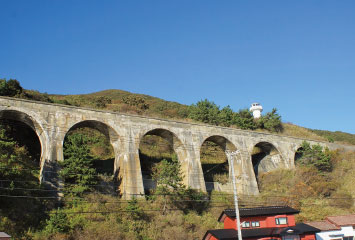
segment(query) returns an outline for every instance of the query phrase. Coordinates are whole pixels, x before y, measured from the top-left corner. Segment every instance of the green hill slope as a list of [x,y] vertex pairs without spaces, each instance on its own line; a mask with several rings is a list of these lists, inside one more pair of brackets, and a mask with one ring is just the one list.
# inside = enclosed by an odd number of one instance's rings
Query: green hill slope
[[55,103],[63,103],[76,106],[94,108],[125,113],[129,113],[164,118],[183,119],[187,118],[189,106],[184,105],[174,102],[167,101],[154,97],[142,94],[136,94],[120,90],[106,90],[89,94],[75,95],[49,95],[49,98]]

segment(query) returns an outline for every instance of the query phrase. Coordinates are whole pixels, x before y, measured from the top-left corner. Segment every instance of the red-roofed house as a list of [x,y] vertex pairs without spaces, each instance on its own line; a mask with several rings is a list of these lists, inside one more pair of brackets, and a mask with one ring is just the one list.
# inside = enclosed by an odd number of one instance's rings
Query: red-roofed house
[[[242,226],[242,238],[248,240],[261,239],[266,240],[270,239],[275,240],[315,240],[315,233],[321,230],[303,223],[295,225],[295,217],[294,215],[300,212],[287,206],[272,206],[270,207],[244,208],[240,209],[240,218]],[[224,229],[211,230],[207,231],[203,239],[204,240],[233,240],[237,239],[236,220],[235,209],[226,209],[221,214],[218,220],[219,221],[224,223]]]
[[355,237],[355,214],[351,214],[353,215],[333,216],[327,217],[324,221],[310,222],[306,223],[312,226],[321,230],[321,232],[316,233],[316,239],[319,240],[353,240]]
[[0,240],[10,240],[11,238],[12,237],[4,232],[0,232]]

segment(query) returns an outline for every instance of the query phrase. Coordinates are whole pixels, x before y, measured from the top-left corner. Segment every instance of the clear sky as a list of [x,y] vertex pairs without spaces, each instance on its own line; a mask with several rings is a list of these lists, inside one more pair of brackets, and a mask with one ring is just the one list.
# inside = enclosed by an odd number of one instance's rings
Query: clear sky
[[310,128],[349,132],[355,134],[355,0],[299,0],[295,1],[275,0],[135,0],[74,0],[0,0],[0,78],[16,78],[24,88],[59,94],[74,94],[89,93],[107,89],[120,89],[136,93],[141,93],[189,105],[206,98],[221,106],[229,105],[236,111],[241,108],[249,107],[252,102],[261,102],[266,112],[276,107],[284,121]]

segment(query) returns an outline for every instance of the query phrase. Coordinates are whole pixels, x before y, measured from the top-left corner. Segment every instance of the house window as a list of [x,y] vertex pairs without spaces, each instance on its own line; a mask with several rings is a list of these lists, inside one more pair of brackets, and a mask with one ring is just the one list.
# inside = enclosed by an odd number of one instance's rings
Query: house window
[[281,217],[279,218],[275,218],[276,225],[283,225],[287,224],[287,218],[285,217]]
[[243,222],[242,225],[243,228],[249,228],[250,226],[250,222]]
[[260,225],[259,221],[252,221],[251,224],[252,227],[260,227]]
[[353,240],[355,238],[353,236],[349,236],[347,237],[343,237],[343,240]]
[[289,236],[285,236],[281,239],[286,240],[299,240],[300,239],[299,235],[287,235]]

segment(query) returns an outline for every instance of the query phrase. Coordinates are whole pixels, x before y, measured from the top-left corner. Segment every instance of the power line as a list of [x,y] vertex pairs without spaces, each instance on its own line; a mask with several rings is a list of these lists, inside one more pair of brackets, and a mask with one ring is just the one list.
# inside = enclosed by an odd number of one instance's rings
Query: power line
[[[71,212],[61,211],[61,213],[68,214],[90,214],[88,213],[96,214],[100,213],[101,214],[108,214],[120,212],[131,212],[130,210],[126,210],[118,209],[120,210],[100,211],[89,211],[75,212]],[[0,195],[0,197],[5,197],[26,199],[37,199],[58,200],[58,198],[56,197],[43,197],[21,196]],[[262,202],[258,202],[245,204],[246,203],[241,203],[238,205],[250,208],[251,207],[261,207],[275,205],[268,202]],[[79,202],[84,202],[93,204],[97,204],[98,203],[102,205],[104,204],[113,203],[127,203],[131,201],[127,200],[118,202],[105,202],[83,201],[78,201],[72,200],[74,201],[64,201],[67,203],[74,202],[78,203]],[[332,204],[326,203],[322,202],[324,203],[307,203],[307,206],[324,206],[343,207],[343,205],[341,204]],[[230,203],[227,206],[225,202],[219,202],[220,203],[224,203],[224,205],[207,205],[206,207],[207,209],[216,208],[229,208],[234,204]],[[162,211],[161,209],[139,209],[142,211],[147,212]],[[182,211],[182,209],[177,208],[175,209],[168,209],[166,210],[177,211]],[[177,200],[173,200],[173,202],[187,202],[184,200],[179,201]],[[46,213],[53,214],[57,214],[57,212],[48,212]],[[213,203],[219,203],[217,202],[216,202],[210,201]]]
[[[292,198],[295,197],[291,194],[292,195],[272,195],[266,196],[254,195],[238,194],[242,197],[240,201],[244,201],[248,198],[253,198],[253,200],[258,200],[259,196],[262,199]],[[0,187],[0,189],[7,190],[15,190],[34,191],[55,192],[63,192],[59,190],[43,189],[39,189],[17,188],[6,188]],[[324,200],[337,200],[341,199],[348,200],[355,200],[355,198],[351,197],[307,197],[307,199]],[[172,193],[160,194],[156,194],[154,193],[151,195],[156,196],[177,196],[177,195],[181,197],[186,196],[190,196],[190,194],[189,193],[181,194]],[[211,196],[228,196],[232,197],[234,195],[231,193],[224,193],[220,192],[216,193],[216,192]],[[210,199],[197,199],[195,200],[179,200],[182,201],[195,201],[199,202],[214,201]],[[126,193],[127,195],[136,196],[147,196],[146,194],[142,193]],[[95,193],[100,193],[104,194],[108,192],[106,191],[102,191],[96,190],[92,192]],[[65,190],[64,192],[68,193],[72,192],[74,191],[69,191]],[[8,195],[2,195],[5,196],[9,196],[14,197],[16,196]],[[31,196],[31,195],[25,195],[27,196]],[[38,197],[36,196],[32,196],[33,197]]]

